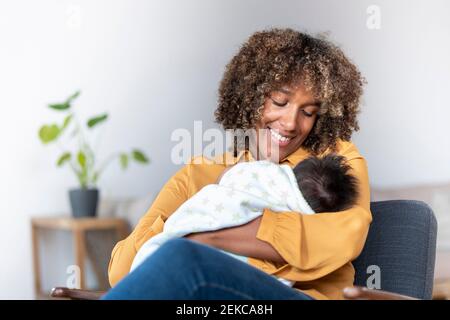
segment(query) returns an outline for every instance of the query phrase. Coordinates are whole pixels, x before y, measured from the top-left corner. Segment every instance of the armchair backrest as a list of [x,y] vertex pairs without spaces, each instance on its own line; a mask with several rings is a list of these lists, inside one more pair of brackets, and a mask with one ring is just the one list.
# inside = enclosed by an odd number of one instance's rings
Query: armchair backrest
[[371,202],[371,210],[373,219],[365,245],[361,254],[353,263],[356,272],[355,277],[355,285],[366,286],[381,285],[379,289],[423,299],[430,299],[432,294],[436,245],[437,223],[432,210],[428,205],[421,201],[399,200]]

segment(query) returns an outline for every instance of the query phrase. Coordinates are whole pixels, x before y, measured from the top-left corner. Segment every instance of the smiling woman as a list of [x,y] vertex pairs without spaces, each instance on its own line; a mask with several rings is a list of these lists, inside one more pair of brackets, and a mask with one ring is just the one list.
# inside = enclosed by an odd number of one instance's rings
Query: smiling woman
[[[227,66],[219,90],[219,104],[215,113],[217,122],[221,123],[225,129],[269,127],[288,138],[297,137],[287,150],[281,153],[286,155],[297,149],[300,145],[316,155],[328,149],[335,150],[339,139],[349,140],[352,133],[358,129],[357,116],[364,80],[356,66],[345,56],[341,49],[329,42],[289,29],[274,29],[253,34]],[[301,124],[302,130],[292,130],[294,121]],[[303,124],[303,118],[312,115],[307,124]],[[288,107],[282,111],[277,108]]]
[[[103,298],[113,299],[343,299],[342,288],[353,285],[354,271],[351,261],[357,257],[363,248],[371,219],[368,174],[365,160],[350,141],[352,132],[358,129],[356,117],[362,92],[363,79],[357,69],[336,46],[326,41],[289,29],[273,29],[253,34],[227,66],[220,85],[218,106],[215,113],[216,119],[226,129],[253,130],[259,131],[251,143],[237,146],[234,151],[208,159],[197,157],[178,171],[165,185],[146,214],[130,236],[117,244],[113,251],[109,268],[109,278],[113,289]],[[163,231],[166,221],[179,207],[209,184],[214,184],[227,168],[245,159],[252,161],[268,155],[272,161],[292,167],[312,155],[322,156],[334,152],[345,158],[352,174],[358,181],[356,205],[349,209],[328,214],[307,214],[291,211],[277,213],[265,207],[262,215],[246,224],[213,231],[193,233],[182,238],[167,241],[130,273],[130,267],[137,252],[146,241]],[[221,252],[222,250],[250,258],[247,264]],[[274,279],[272,274],[294,283],[292,288]],[[205,199],[205,211],[219,204]],[[232,197],[224,194],[219,201],[233,201]]]

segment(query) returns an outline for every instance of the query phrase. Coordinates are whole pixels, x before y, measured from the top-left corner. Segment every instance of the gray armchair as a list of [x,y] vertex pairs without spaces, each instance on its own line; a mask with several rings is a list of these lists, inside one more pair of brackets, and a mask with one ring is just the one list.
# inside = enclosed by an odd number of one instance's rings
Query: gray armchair
[[[355,300],[361,299],[378,300],[431,299],[432,293],[436,244],[437,223],[431,208],[421,201],[395,200],[391,201],[371,202],[371,208],[373,219],[365,246],[361,254],[353,263],[356,271],[355,280],[355,287],[344,289],[344,298]],[[62,288],[58,287],[52,290],[51,296],[60,298],[83,299],[91,300],[101,298],[102,292]],[[372,273],[376,268],[379,272],[379,282],[381,290],[369,289],[365,286],[371,283]]]
[[365,246],[361,254],[353,263],[356,271],[355,280],[355,285],[365,287],[371,274],[367,271],[370,266],[379,266],[381,290],[421,299],[431,299],[432,295],[436,245],[437,223],[432,210],[428,205],[420,201],[402,200],[391,201],[371,202],[371,209],[373,219]]

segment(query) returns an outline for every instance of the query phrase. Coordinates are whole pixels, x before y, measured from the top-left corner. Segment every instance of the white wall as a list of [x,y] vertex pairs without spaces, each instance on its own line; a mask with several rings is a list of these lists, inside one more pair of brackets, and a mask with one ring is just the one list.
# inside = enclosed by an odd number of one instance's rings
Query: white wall
[[[75,104],[82,116],[109,111],[111,118],[101,130],[100,156],[137,146],[147,151],[152,159],[151,167],[134,167],[124,174],[117,165],[111,166],[100,182],[103,195],[114,197],[153,197],[177,167],[169,161],[171,146],[170,133],[181,126],[192,130],[194,120],[203,120],[203,128],[213,126],[213,111],[215,107],[217,86],[225,65],[244,39],[254,31],[271,26],[288,26],[312,32],[330,31],[332,39],[336,40],[359,66],[369,82],[361,116],[361,130],[354,139],[369,162],[371,182],[378,187],[450,180],[450,130],[447,124],[450,119],[447,96],[450,80],[450,42],[449,37],[450,23],[446,16],[450,5],[445,1],[263,1],[210,1],[206,0],[174,1],[108,1],[12,0],[0,2],[0,135],[2,150],[0,160],[1,175],[0,186],[0,298],[33,298],[29,217],[69,212],[66,191],[77,182],[68,170],[56,170],[53,163],[58,155],[56,148],[42,146],[37,138],[37,128],[55,116],[45,104],[63,99],[79,87],[83,93]],[[380,5],[381,13],[381,30],[370,30],[366,27],[367,7],[372,4]],[[81,25],[77,27],[77,9],[81,12]]]

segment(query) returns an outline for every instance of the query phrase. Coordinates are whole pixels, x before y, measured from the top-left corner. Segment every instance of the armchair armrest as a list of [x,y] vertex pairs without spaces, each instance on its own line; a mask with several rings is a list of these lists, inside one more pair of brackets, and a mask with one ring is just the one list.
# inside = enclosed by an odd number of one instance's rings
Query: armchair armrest
[[56,298],[66,298],[74,300],[98,300],[107,292],[103,291],[95,291],[76,289],[71,289],[64,287],[56,287],[52,289],[50,296]]
[[[417,300],[416,298],[380,290],[369,289],[365,287],[354,286],[356,287],[348,287],[344,288],[343,293],[345,299],[352,300]],[[103,291],[95,291],[75,289],[71,289],[64,287],[56,287],[52,289],[50,296],[56,298],[66,298],[74,300],[97,300],[103,295],[107,292]]]
[[369,289],[365,287],[356,286],[352,287],[348,287],[344,288],[343,293],[345,299],[352,300],[418,300],[418,299],[411,297],[394,293],[389,292],[380,290]]

